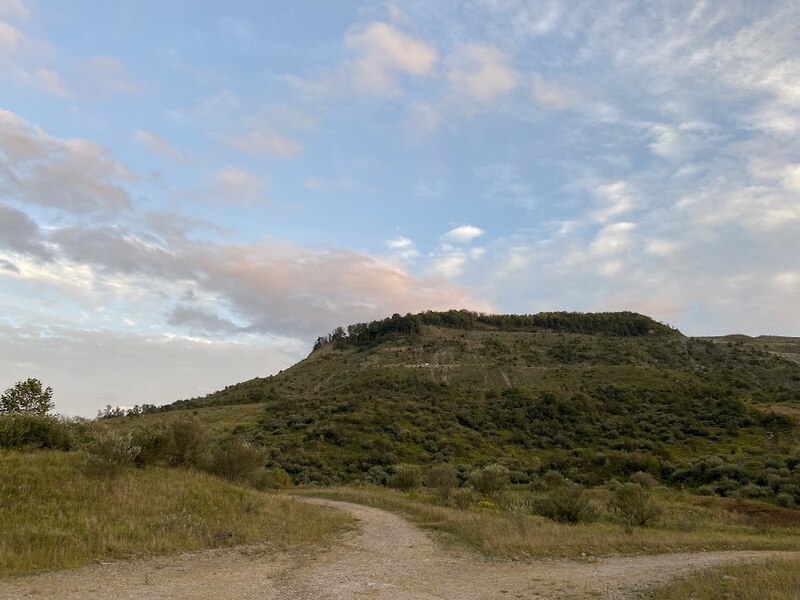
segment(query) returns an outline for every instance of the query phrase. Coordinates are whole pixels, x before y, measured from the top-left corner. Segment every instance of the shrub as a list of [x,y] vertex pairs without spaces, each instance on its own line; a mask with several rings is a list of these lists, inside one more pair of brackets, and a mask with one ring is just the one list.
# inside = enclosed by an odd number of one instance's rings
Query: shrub
[[263,468],[266,461],[266,454],[264,449],[256,447],[239,437],[234,437],[220,444],[214,451],[210,467],[212,473],[232,481],[240,483],[260,483],[263,477],[259,476],[259,469]]
[[559,487],[568,483],[568,481],[560,471],[549,470],[542,475],[535,478],[531,484],[531,488],[535,491],[547,491]]
[[543,497],[534,502],[533,508],[539,514],[557,522],[568,523],[575,523],[593,520],[596,516],[597,511],[595,507],[586,496],[582,487],[573,483],[567,483],[554,489]]
[[621,517],[625,523],[631,525],[646,526],[661,514],[662,510],[650,493],[641,486],[634,483],[628,483],[620,486],[615,490],[609,503],[611,510]]
[[450,500],[452,501],[453,505],[462,510],[466,510],[476,505],[479,499],[479,496],[472,487],[464,487],[460,488],[454,489],[450,495]]
[[77,426],[52,416],[22,413],[0,415],[0,448],[6,448],[21,449],[25,448],[38,449],[50,449],[66,451],[73,449],[78,445],[78,439]]
[[168,426],[171,433],[171,442],[169,452],[169,466],[205,468],[209,461],[209,442],[207,433],[204,427],[195,418],[181,418],[170,422]]
[[102,430],[95,433],[93,439],[85,448],[86,455],[85,460],[85,467],[89,472],[102,475],[112,475],[126,468],[134,465],[137,457],[141,451],[141,447],[133,444],[132,437],[129,433],[125,434],[120,434],[111,430]]
[[658,483],[657,479],[650,473],[645,471],[638,471],[630,476],[629,481],[640,485],[644,488],[649,490],[655,487]]
[[425,481],[426,486],[436,491],[443,497],[447,497],[454,488],[458,487],[458,474],[455,468],[447,464],[443,464],[432,467],[428,472]]
[[482,495],[493,495],[502,491],[509,484],[509,470],[505,467],[495,463],[473,471],[469,476],[469,480],[475,490]]
[[389,485],[394,488],[405,491],[420,487],[422,476],[420,467],[416,465],[404,464],[399,464],[394,466],[393,473],[389,481]]
[[144,426],[139,426],[132,431],[132,435],[133,443],[141,447],[141,451],[136,461],[139,466],[159,464],[167,464],[171,463],[171,456],[173,445],[173,435],[172,430],[166,423],[161,422]]

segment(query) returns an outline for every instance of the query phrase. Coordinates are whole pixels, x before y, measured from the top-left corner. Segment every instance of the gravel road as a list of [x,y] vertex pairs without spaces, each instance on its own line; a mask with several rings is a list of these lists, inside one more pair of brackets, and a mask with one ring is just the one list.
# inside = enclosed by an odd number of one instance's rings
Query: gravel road
[[0,599],[105,600],[186,600],[190,599],[285,600],[350,600],[362,598],[391,600],[480,599],[639,598],[641,591],[655,584],[696,570],[734,561],[749,561],[784,556],[800,556],[800,553],[762,552],[713,552],[606,558],[582,561],[546,560],[527,562],[493,561],[467,551],[445,549],[429,535],[399,516],[384,511],[348,503],[317,499],[297,499],[351,512],[358,519],[359,529],[346,534],[328,548],[275,554],[260,553],[256,548],[217,550],[100,564],[78,569],[0,580]]

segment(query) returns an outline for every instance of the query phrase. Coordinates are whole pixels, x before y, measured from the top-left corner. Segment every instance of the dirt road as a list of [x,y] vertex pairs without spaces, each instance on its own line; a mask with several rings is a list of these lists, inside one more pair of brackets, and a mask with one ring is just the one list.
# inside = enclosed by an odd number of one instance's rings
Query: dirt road
[[528,562],[492,561],[465,551],[444,550],[429,535],[398,516],[376,509],[347,503],[315,499],[299,499],[349,511],[360,521],[359,529],[344,536],[328,550],[266,555],[250,549],[216,550],[165,557],[118,562],[28,577],[0,580],[0,599],[104,600],[109,599],[151,600],[226,599],[249,600],[347,600],[369,597],[390,600],[474,599],[635,598],[650,585],[702,568],[734,561],[755,560],[790,554],[777,552],[715,552],[608,558],[591,561],[552,560]]

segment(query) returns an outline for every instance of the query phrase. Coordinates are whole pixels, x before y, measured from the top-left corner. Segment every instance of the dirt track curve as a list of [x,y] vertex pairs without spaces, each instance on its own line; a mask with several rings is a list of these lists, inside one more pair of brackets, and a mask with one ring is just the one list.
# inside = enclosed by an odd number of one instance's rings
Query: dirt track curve
[[0,599],[105,600],[153,600],[224,599],[249,600],[352,600],[361,598],[394,600],[477,599],[638,598],[641,591],[659,582],[700,569],[728,562],[757,560],[800,553],[762,552],[714,552],[607,558],[590,561],[545,560],[529,562],[492,561],[465,551],[445,550],[427,534],[400,517],[381,510],[348,503],[316,499],[302,500],[349,511],[359,520],[359,529],[344,535],[331,549],[306,554],[293,552],[271,555],[239,549],[216,550],[96,565],[88,567],[33,576],[0,580]]

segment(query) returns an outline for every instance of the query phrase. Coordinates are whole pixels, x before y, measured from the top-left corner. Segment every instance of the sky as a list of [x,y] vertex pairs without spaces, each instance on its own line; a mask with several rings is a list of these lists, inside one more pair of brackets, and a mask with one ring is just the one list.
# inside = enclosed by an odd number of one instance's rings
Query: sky
[[695,335],[800,333],[800,5],[796,1],[406,0],[402,2],[190,1],[0,0],[0,389],[32,376],[53,387],[58,412],[91,416],[105,404],[128,406],[200,396],[235,382],[275,373],[307,355],[316,337],[340,325],[422,310],[460,308],[503,313],[634,310]]

